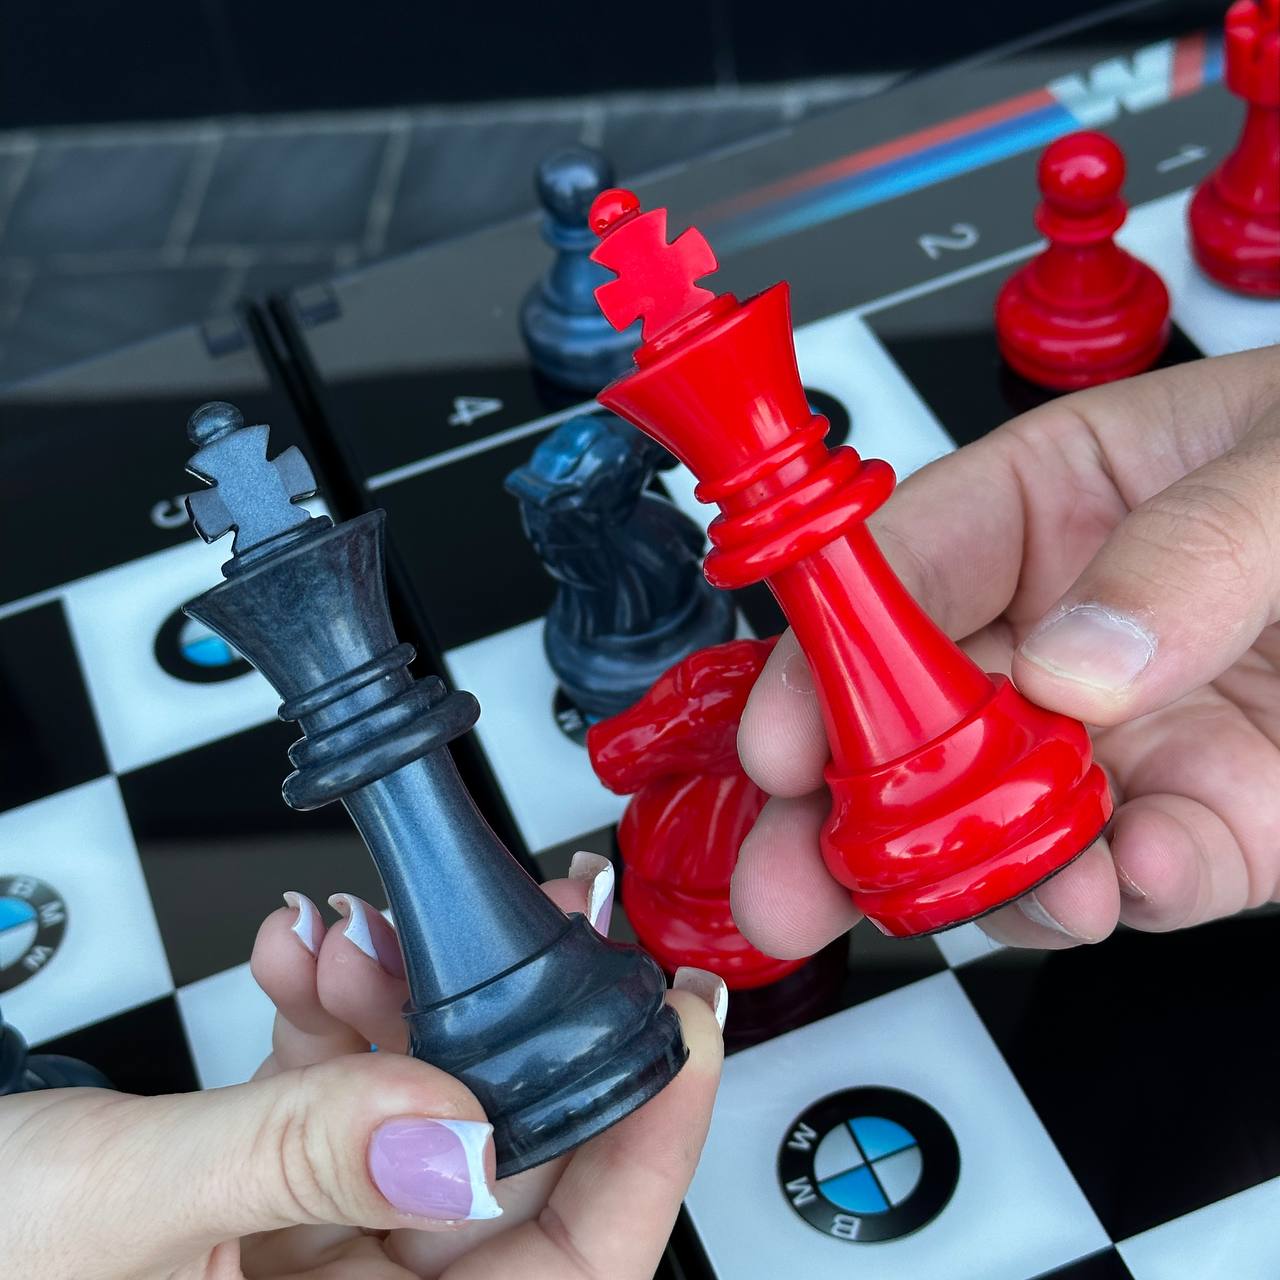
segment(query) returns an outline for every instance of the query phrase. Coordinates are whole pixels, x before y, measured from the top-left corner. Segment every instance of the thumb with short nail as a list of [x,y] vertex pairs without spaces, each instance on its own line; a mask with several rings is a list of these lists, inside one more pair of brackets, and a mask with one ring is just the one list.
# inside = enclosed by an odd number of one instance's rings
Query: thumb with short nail
[[0,1099],[0,1143],[8,1170],[24,1170],[11,1189],[0,1174],[6,1208],[0,1242],[7,1270],[48,1280],[186,1275],[241,1274],[237,1263],[240,1237],[300,1224],[333,1224],[378,1230],[406,1227],[428,1230],[461,1220],[496,1217],[501,1211],[493,1196],[494,1158],[491,1130],[474,1096],[461,1083],[416,1060],[395,1055],[360,1055],[277,1075],[240,1086],[171,1097],[143,1098],[90,1090],[53,1091]]
[[1210,463],[1135,508],[1113,532],[1065,596],[1031,629],[1015,652],[1012,673],[1017,684],[1033,701],[1100,726],[1118,724],[1173,702],[1219,676],[1248,650],[1266,626],[1277,620],[1280,591],[1280,508],[1273,498],[1280,486],[1280,421],[1262,424],[1233,451]]

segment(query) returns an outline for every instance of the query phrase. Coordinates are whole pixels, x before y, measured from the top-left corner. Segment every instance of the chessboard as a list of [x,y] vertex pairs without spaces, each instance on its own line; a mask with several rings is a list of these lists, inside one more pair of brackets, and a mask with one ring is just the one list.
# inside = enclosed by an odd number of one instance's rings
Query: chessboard
[[[479,697],[483,715],[460,760],[469,784],[511,849],[541,876],[561,874],[579,847],[610,854],[622,806],[591,774],[577,713],[559,694],[540,637],[554,587],[527,543],[503,480],[558,423],[594,407],[533,370],[516,325],[521,300],[550,258],[533,217],[364,269],[0,394],[0,514],[9,551],[0,586],[0,1008],[34,1045],[91,1060],[123,1088],[149,1093],[245,1080],[268,1049],[271,1010],[247,970],[254,930],[287,889],[383,899],[368,858],[340,808],[294,814],[278,796],[294,729],[277,721],[271,690],[237,655],[180,614],[180,604],[216,582],[223,550],[196,542],[181,510],[188,412],[204,399],[229,399],[318,464],[321,505],[344,517],[378,506],[387,510],[393,597],[420,664]],[[1280,1128],[1273,1101],[1280,1037],[1265,994],[1280,925],[1265,912],[1166,936],[1120,933],[1101,946],[1041,955],[998,948],[973,926],[906,942],[855,929],[838,1006],[822,1018],[731,1055],[706,1150],[665,1265],[688,1280],[773,1280],[867,1274],[923,1280],[1094,1280],[1280,1276]],[[1173,299],[1171,363],[1280,341],[1280,305],[1231,296],[1199,276],[1188,254],[1184,215],[1190,191],[1235,141],[1240,106],[1221,86],[1220,5],[1143,4],[974,64],[917,79],[754,144],[634,184],[645,206],[667,205],[673,230],[698,224],[721,258],[717,286],[745,297],[783,277],[791,282],[799,366],[813,408],[831,418],[832,434],[905,475],[1049,397],[1001,366],[990,316],[999,284],[1034,251],[1035,160],[1046,142],[1080,127],[1103,128],[1126,150],[1130,215],[1119,240],[1162,273]],[[738,596],[740,633],[771,635],[783,622],[766,591]],[[705,526],[690,475],[677,466],[654,483]]]

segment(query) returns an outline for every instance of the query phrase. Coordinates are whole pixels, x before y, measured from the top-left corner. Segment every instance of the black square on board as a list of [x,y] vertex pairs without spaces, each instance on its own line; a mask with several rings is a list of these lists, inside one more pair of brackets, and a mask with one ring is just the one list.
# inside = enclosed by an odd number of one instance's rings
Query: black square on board
[[181,986],[248,961],[261,920],[280,905],[285,890],[301,891],[322,907],[331,894],[349,891],[382,909],[386,902],[373,863],[340,803],[305,814],[289,809],[279,791],[290,768],[285,752],[298,735],[296,726],[273,722],[124,775],[120,785],[175,983]]
[[1038,1280],[1133,1280],[1132,1274],[1118,1253],[1112,1248],[1054,1270],[1035,1279]]
[[1274,915],[1255,914],[1160,936],[1123,931],[1098,946],[1048,953],[1007,950],[963,966],[956,975],[1111,1238],[1120,1241],[1280,1174],[1280,1116],[1275,1105],[1275,1081],[1280,1078],[1280,1023],[1274,1018],[1273,975],[1280,923]]
[[0,619],[0,810],[16,807],[102,776],[108,772],[102,745],[61,604],[52,602]]
[[85,1062],[100,1070],[117,1090],[146,1096],[196,1090],[199,1085],[175,998],[170,995],[39,1045],[32,1052],[64,1054]]

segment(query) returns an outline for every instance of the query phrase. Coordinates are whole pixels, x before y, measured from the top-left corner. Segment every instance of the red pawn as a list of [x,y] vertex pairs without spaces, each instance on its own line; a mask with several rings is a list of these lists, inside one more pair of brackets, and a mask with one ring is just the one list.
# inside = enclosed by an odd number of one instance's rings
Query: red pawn
[[1280,0],[1236,0],[1226,17],[1226,79],[1229,89],[1247,102],[1244,125],[1236,148],[1198,188],[1189,209],[1192,248],[1197,263],[1208,276],[1231,289],[1265,297],[1280,297]]
[[1114,236],[1126,217],[1126,205],[1119,195],[1125,172],[1124,155],[1111,139],[1094,132],[1078,132],[1057,140],[1044,151],[1037,175],[1043,198],[1035,213],[1036,225],[1049,241],[1048,247],[1008,279],[997,298],[995,314],[997,338],[1002,355],[1016,372],[1043,387],[1069,391],[1134,375],[1151,367],[1162,353],[1169,335],[1169,297],[1164,284],[1152,269],[1115,245]]
[[805,960],[777,960],[755,949],[737,929],[729,907],[730,881],[740,846],[767,799],[741,769],[736,747],[738,725],[750,691],[775,641],[737,640],[695,652],[667,672],[635,707],[592,726],[586,739],[592,765],[602,782],[617,794],[633,794],[618,828],[618,843],[623,862],[622,904],[640,942],[670,974],[682,964],[707,969],[721,976],[732,991],[771,984],[804,966]]

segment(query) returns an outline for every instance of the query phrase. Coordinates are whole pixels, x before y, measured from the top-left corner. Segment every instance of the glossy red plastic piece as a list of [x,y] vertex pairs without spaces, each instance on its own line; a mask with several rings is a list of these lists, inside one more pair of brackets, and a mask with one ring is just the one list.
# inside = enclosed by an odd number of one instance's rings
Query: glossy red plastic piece
[[665,317],[636,351],[637,369],[606,387],[599,400],[670,449],[699,477],[698,499],[720,505],[704,570],[713,585],[736,589],[766,579],[796,632],[813,671],[831,750],[827,774],[833,806],[821,840],[827,865],[861,909],[887,933],[904,936],[935,931],[981,915],[1021,895],[1066,864],[1096,838],[1110,814],[1110,795],[1082,724],[1029,703],[1004,677],[984,675],[914,602],[889,567],[863,522],[893,490],[893,470],[883,461],[865,461],[848,445],[832,450],[823,443],[828,423],[810,410],[797,370],[785,282],[741,303],[729,293],[695,303],[681,281],[667,298],[667,270],[653,266],[656,227],[665,226],[665,211],[633,212],[606,225],[594,257],[617,272],[626,289],[605,285],[597,295],[612,324],[627,324],[635,313]]
[[729,907],[730,881],[741,844],[767,797],[742,771],[736,748],[737,729],[747,697],[775,641],[738,640],[696,651],[662,676],[639,704],[590,728],[586,742],[595,772],[612,792],[633,795],[618,827],[618,840],[624,868],[620,900],[639,940],[669,975],[684,964],[719,974],[733,991],[761,987],[800,970],[808,960],[778,960],[755,949],[737,929]]
[[1231,91],[1246,101],[1244,126],[1235,148],[1198,188],[1188,210],[1193,253],[1201,269],[1214,280],[1236,291],[1266,297],[1280,297],[1280,0],[1237,0],[1227,12],[1225,31],[1226,81]]
[[1020,374],[1041,386],[1062,390],[1076,389],[1130,376],[1152,367],[1163,351],[1169,336],[1169,295],[1156,272],[1116,245],[1113,236],[1125,220],[1126,206],[1120,196],[1125,170],[1124,154],[1112,140],[1096,132],[1078,132],[1054,141],[1041,156],[1037,175],[1043,198],[1035,213],[1036,224],[1050,244],[1006,281],[996,301],[995,322],[999,348],[1007,363]]

